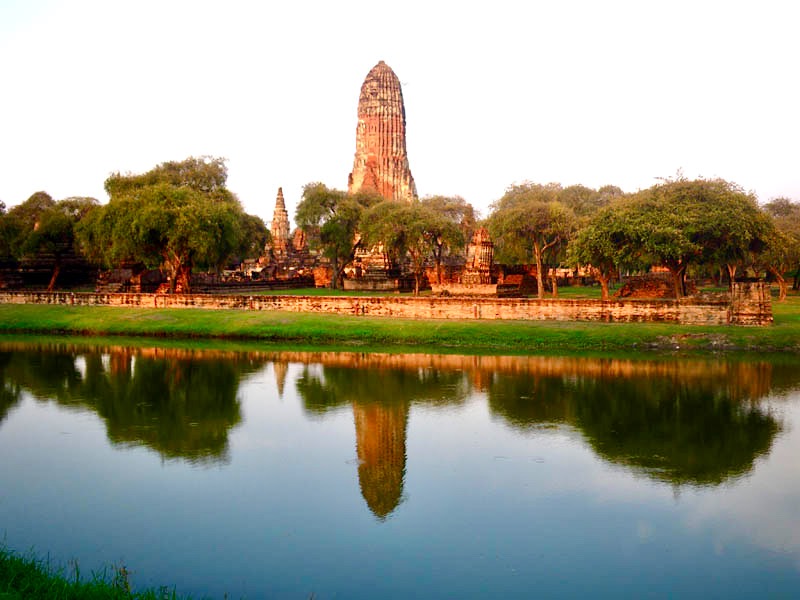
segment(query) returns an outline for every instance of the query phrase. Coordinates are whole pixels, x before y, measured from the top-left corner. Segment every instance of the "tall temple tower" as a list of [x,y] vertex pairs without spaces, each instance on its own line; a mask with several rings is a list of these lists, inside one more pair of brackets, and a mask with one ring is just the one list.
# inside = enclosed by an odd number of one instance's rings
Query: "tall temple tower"
[[389,66],[381,60],[367,75],[361,88],[358,106],[358,122],[356,132],[356,148],[354,166],[348,180],[348,192],[373,191],[388,199],[409,201],[417,196],[416,186],[410,171],[406,148],[406,121],[403,97],[399,79]]
[[286,254],[289,244],[289,221],[281,186],[278,190],[271,228],[271,247],[274,254]]

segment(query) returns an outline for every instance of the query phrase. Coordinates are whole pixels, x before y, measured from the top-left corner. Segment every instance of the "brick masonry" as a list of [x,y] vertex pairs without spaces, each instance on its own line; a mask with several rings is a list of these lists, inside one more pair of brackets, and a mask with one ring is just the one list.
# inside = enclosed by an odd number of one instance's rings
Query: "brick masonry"
[[694,325],[769,325],[773,321],[769,287],[762,283],[736,283],[732,294],[703,295],[675,300],[650,300],[636,299],[603,301],[595,300],[476,297],[405,297],[399,296],[361,297],[207,295],[172,295],[150,294],[43,292],[0,292],[0,303],[167,308],[183,308],[261,310],[425,319],[446,319],[467,320],[478,319],[628,322],[665,322]]

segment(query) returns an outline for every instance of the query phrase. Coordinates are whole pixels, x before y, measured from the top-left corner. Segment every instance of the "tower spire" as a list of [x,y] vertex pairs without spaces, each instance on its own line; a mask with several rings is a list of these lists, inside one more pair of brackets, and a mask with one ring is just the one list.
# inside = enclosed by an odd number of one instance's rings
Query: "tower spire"
[[410,171],[406,147],[406,123],[404,103],[400,82],[394,71],[381,60],[367,75],[361,88],[358,106],[358,122],[356,130],[356,149],[353,170],[348,179],[348,192],[373,191],[387,199],[410,200],[417,196],[416,187]]
[[289,239],[289,221],[283,194],[282,187],[278,189],[271,227],[271,232],[272,240],[271,245],[274,252],[286,252],[288,247]]

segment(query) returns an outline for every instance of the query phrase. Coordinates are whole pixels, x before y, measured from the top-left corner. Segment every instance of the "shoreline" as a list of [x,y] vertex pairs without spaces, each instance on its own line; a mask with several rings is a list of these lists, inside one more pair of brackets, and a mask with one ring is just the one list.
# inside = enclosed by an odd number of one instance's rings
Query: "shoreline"
[[340,346],[356,351],[386,351],[395,348],[498,353],[585,352],[633,352],[696,351],[708,353],[786,353],[800,355],[800,297],[795,296],[783,304],[774,303],[775,322],[767,327],[747,327],[724,325],[682,325],[671,323],[613,323],[586,321],[504,321],[448,320],[311,314],[301,312],[214,310],[187,308],[152,309],[91,306],[0,304],[0,335],[56,335],[60,336],[152,338],[170,340],[200,341],[205,340],[315,346]]

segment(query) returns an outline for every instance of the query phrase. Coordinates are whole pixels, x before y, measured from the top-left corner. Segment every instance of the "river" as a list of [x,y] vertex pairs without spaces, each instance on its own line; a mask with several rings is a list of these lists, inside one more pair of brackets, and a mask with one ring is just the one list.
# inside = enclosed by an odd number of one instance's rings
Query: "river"
[[717,598],[794,597],[800,587],[800,361],[786,357],[630,357],[488,356],[220,350],[88,343],[31,339],[0,340],[0,535],[8,548],[45,555],[71,573],[77,563],[83,573],[125,565],[134,588],[166,586],[197,597],[230,598],[562,598],[645,597]]

